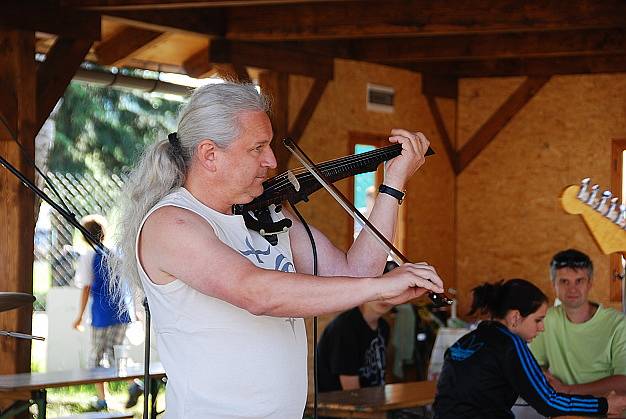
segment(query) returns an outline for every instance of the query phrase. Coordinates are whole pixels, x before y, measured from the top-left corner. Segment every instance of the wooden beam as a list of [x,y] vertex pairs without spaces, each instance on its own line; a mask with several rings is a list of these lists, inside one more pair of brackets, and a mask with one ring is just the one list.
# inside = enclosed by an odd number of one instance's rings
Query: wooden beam
[[373,1],[348,1],[329,4],[324,2],[225,8],[228,16],[227,38],[246,40],[294,40],[354,38],[419,34],[419,35],[453,33],[505,32],[541,30],[557,30],[606,27],[623,27],[626,14],[626,3],[621,0],[581,0],[574,2],[547,2],[540,0],[531,0],[521,3],[517,0],[462,0],[451,2],[444,2],[436,0],[424,0],[417,2],[402,0],[387,0],[383,4]]
[[478,130],[471,138],[461,149],[458,154],[458,173],[460,174],[480,153],[497,135],[506,125],[537,93],[549,80],[550,76],[538,76],[536,77],[528,77],[511,95]]
[[126,27],[114,35],[110,38],[100,43],[95,49],[95,53],[98,59],[99,64],[110,66],[117,65],[126,58],[149,44],[163,34],[162,32],[132,27]]
[[101,19],[99,14],[90,12],[63,8],[54,6],[52,2],[28,0],[6,0],[2,2],[2,11],[0,15],[0,29],[13,29],[45,32],[62,36],[95,40],[99,40],[101,35]]
[[289,75],[285,73],[280,73],[272,71],[265,71],[260,73],[259,78],[259,84],[262,92],[267,95],[272,99],[272,105],[270,115],[272,123],[274,138],[272,142],[272,146],[277,162],[276,173],[283,173],[287,168],[288,162],[291,157],[291,153],[283,146],[282,141],[288,134],[288,104],[289,92],[288,87]]
[[454,147],[451,137],[446,129],[444,121],[437,103],[435,97],[428,95],[426,95],[427,102],[435,123],[436,127],[445,149],[450,165],[456,175],[460,173],[458,162],[458,156]]
[[300,140],[323,94],[328,83],[328,80],[322,79],[316,79],[311,87],[307,96],[289,132],[289,136],[296,144]]
[[182,66],[187,75],[191,77],[197,78],[201,78],[206,77],[212,72],[213,68],[209,60],[209,53],[208,49],[202,49],[183,62]]
[[333,80],[334,64],[332,57],[324,56],[277,47],[270,44],[262,43],[231,41],[224,39],[212,39],[209,45],[209,63],[229,63],[251,67],[257,67],[274,71],[322,79]]
[[52,111],[57,102],[64,93],[69,83],[91,47],[92,40],[78,39],[58,38],[53,46],[48,53],[45,61],[38,66],[37,71],[37,117],[35,131],[37,133]]
[[[10,86],[10,94],[17,106],[16,123],[16,139],[23,146],[24,152],[15,141],[0,141],[0,154],[28,178],[34,181],[34,171],[27,159],[34,159],[34,146],[36,115],[35,36],[34,32],[18,31],[1,31],[0,66],[4,83]],[[4,168],[0,166],[0,189],[3,195],[0,204],[0,244],[0,265],[2,272],[0,279],[0,290],[5,291],[32,293],[34,256],[33,251],[35,195],[26,189],[16,177]],[[5,338],[0,341],[0,374],[10,374],[30,371],[31,342],[29,340]],[[32,307],[0,313],[0,330],[17,331],[30,334],[32,326]]]
[[107,19],[111,19],[128,25],[155,31],[182,32],[201,34],[211,37],[220,37],[224,36],[226,29],[226,19],[224,11],[218,8],[211,9],[183,10],[169,10],[120,11],[106,12]]
[[[273,5],[283,3],[290,3],[294,0],[189,0],[182,2],[179,0],[64,0],[63,4],[78,7],[82,9],[103,11],[116,10],[154,10],[191,9],[212,7],[235,6],[240,6],[269,4]],[[339,1],[345,0],[325,0],[326,2]],[[307,0],[298,0],[302,2]],[[308,0],[309,1],[318,1],[316,0]]]
[[422,94],[427,96],[444,97],[454,99],[456,100],[458,95],[458,79],[454,77],[429,73],[422,73],[421,86]]
[[423,73],[434,73],[462,78],[481,77],[533,76],[543,76],[573,74],[588,74],[626,72],[626,54],[621,55],[603,56],[582,56],[542,58],[484,60],[465,60],[442,63],[420,63],[400,65],[393,66]]
[[592,29],[532,31],[533,32],[463,34],[398,37],[369,38],[326,41],[295,41],[278,43],[281,47],[302,50],[335,57],[361,61],[392,63],[434,61],[448,61],[468,59],[476,60],[481,59],[536,57],[557,57],[571,55],[581,56],[592,55],[626,54],[626,28],[594,28]]
[[17,138],[17,115],[18,109],[17,96],[14,71],[15,72],[13,60],[15,55],[16,41],[12,31],[9,31],[0,29],[0,66],[3,70],[3,75],[0,79],[0,126],[2,130],[2,140],[8,140]]

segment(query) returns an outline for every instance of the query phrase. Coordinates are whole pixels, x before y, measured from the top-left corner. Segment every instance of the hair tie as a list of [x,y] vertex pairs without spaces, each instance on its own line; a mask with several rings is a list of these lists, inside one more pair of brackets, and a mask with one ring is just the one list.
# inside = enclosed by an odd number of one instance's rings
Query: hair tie
[[178,137],[177,132],[173,132],[168,135],[168,140],[171,146],[175,152],[175,154],[182,156],[182,147],[180,141]]

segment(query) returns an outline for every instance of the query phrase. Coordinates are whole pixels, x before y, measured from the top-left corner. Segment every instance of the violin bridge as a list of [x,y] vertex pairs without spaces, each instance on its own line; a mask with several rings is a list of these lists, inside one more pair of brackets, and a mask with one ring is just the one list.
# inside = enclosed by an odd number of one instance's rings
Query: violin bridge
[[294,187],[297,193],[298,191],[299,193],[301,186],[300,188],[300,184],[298,180],[291,170],[287,170],[287,178],[289,181]]

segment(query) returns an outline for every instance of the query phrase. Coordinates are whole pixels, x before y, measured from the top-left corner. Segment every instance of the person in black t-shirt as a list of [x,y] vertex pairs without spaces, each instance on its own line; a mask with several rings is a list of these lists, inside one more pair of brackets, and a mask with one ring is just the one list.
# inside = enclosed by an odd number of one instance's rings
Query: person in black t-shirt
[[325,328],[318,345],[318,382],[320,392],[352,389],[384,385],[385,365],[385,346],[389,339],[389,324],[381,317],[394,306],[390,304],[379,302],[369,302],[340,314]]
[[[385,384],[384,380],[386,363],[386,345],[389,340],[389,324],[381,317],[393,308],[392,304],[381,302],[369,302],[342,313],[327,325],[319,341],[317,350],[319,391],[324,392],[339,390],[349,390],[365,387],[380,386]],[[387,261],[383,273],[387,273],[399,266],[393,261]]]

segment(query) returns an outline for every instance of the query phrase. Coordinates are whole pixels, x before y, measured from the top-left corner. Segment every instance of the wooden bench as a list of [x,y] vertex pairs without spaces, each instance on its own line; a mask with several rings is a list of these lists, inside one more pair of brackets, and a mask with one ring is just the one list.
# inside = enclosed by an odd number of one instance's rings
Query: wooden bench
[[134,417],[133,413],[115,412],[88,412],[69,416],[59,417],[56,419],[117,419],[132,418]]

